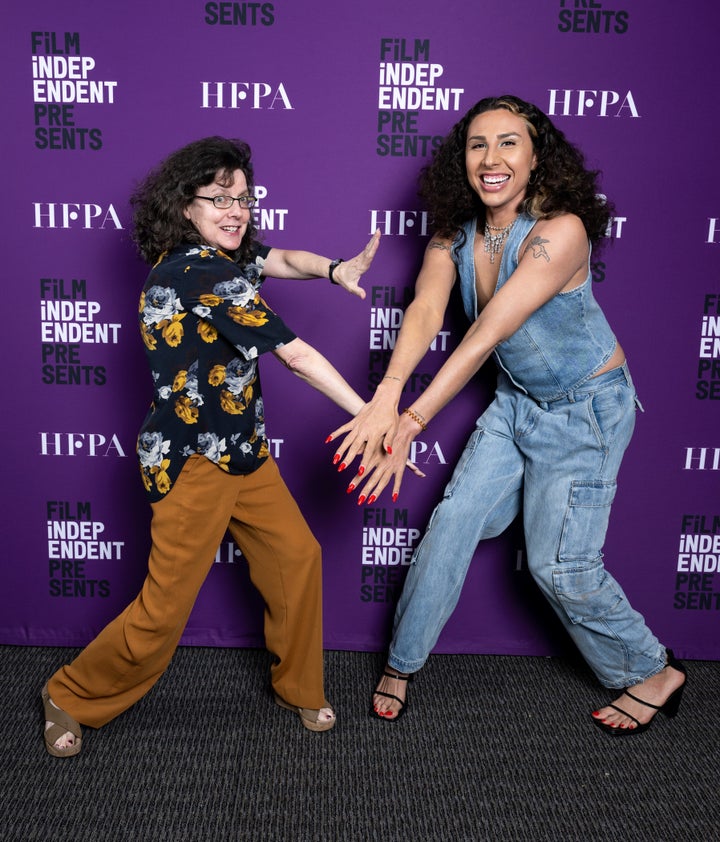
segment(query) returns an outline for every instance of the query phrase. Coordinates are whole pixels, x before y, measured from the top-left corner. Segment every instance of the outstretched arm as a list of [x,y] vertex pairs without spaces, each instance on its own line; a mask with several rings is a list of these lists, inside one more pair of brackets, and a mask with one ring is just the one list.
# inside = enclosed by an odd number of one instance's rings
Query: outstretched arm
[[[275,356],[291,371],[352,415],[357,414],[365,404],[362,398],[358,395],[329,361],[318,351],[299,337],[273,351]],[[409,459],[404,467],[408,467],[418,476],[425,476]]]
[[276,349],[273,353],[288,369],[349,413],[354,416],[366,403],[352,388],[332,364],[320,352],[299,337]]
[[[311,252],[272,248],[264,263],[264,274],[272,277],[288,279],[308,279],[322,277],[329,278],[330,259]],[[368,271],[378,248],[381,234],[378,229],[364,249],[354,257],[338,264],[333,271],[333,281],[352,294],[364,299],[367,293],[358,285],[364,273]]]
[[[533,248],[534,239],[527,245],[512,276],[488,303],[426,389],[409,406],[414,416],[403,414],[400,419],[391,454],[372,452],[363,456],[363,486],[359,493],[362,498],[374,501],[388,484],[393,480],[393,498],[398,494],[406,460],[413,440],[440,410],[449,403],[486,361],[497,345],[517,331],[532,313],[560,292],[568,291],[583,281],[587,274],[588,239],[578,217],[567,215],[538,223],[538,234],[542,233],[543,245],[542,253]],[[354,487],[360,483],[358,473],[352,481]]]
[[422,268],[417,279],[414,299],[406,310],[393,353],[384,377],[379,384],[372,399],[352,421],[331,432],[330,440],[344,435],[335,452],[334,460],[349,465],[357,455],[364,452],[367,458],[384,450],[391,451],[398,424],[398,408],[404,386],[441,328],[455,277],[455,267],[450,255],[450,241],[433,238],[427,247]]

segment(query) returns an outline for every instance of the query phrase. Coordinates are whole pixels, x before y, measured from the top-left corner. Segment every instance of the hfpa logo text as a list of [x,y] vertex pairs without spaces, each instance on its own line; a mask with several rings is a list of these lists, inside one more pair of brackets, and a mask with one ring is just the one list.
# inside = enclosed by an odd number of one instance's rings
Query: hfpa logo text
[[572,89],[549,89],[548,115],[552,116],[599,117],[628,117],[639,118],[640,114],[631,91],[624,93],[608,90]]

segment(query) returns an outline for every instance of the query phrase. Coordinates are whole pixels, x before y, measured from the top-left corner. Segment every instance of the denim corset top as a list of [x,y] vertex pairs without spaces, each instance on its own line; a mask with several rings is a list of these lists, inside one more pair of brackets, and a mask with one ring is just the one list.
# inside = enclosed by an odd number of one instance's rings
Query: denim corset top
[[[515,333],[496,347],[494,357],[516,386],[537,400],[546,401],[557,400],[590,379],[610,358],[616,346],[616,339],[592,292],[592,279],[589,264],[587,277],[581,285],[567,292],[560,292],[534,312]],[[457,266],[464,309],[471,322],[478,316],[473,242],[476,232],[476,218],[464,224],[465,242],[460,245],[457,237],[453,246],[453,257]],[[509,234],[502,257],[496,291],[500,289],[517,267],[519,248],[537,220],[521,213]]]

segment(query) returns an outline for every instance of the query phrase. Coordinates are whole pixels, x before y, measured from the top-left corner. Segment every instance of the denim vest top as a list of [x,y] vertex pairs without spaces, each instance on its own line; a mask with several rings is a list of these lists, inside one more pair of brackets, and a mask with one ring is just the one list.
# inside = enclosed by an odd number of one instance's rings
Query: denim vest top
[[[538,401],[554,401],[568,394],[592,377],[610,358],[616,347],[616,339],[592,292],[592,279],[588,260],[588,273],[584,282],[577,288],[557,294],[532,314],[514,334],[496,347],[494,354],[498,363],[517,387]],[[460,246],[457,236],[451,252],[457,266],[464,309],[471,322],[478,316],[474,255],[476,218],[462,225],[466,242]],[[517,268],[519,247],[537,221],[522,213],[510,231],[503,253],[495,293],[499,290]]]

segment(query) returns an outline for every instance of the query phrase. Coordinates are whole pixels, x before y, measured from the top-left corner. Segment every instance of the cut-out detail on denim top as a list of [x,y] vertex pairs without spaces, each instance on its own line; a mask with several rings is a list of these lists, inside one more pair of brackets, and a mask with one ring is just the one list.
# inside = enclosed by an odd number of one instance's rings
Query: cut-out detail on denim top
[[[567,292],[560,292],[533,313],[515,333],[496,347],[494,354],[497,362],[516,386],[537,400],[552,401],[561,398],[591,378],[611,357],[618,342],[593,294],[590,261],[588,257],[588,275],[581,285]],[[459,245],[457,235],[452,250],[453,258],[457,266],[464,309],[471,322],[478,316],[474,253],[476,218],[464,224],[465,244]],[[503,253],[495,293],[499,290],[516,269],[519,261],[519,248],[537,221],[526,214],[520,214],[509,235]]]

